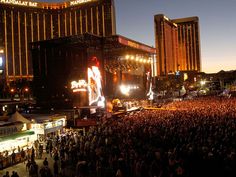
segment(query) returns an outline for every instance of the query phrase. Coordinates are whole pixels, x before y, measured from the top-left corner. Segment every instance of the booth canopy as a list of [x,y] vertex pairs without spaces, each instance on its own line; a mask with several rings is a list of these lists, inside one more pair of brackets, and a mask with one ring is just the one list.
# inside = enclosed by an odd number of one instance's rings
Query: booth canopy
[[17,111],[13,114],[12,115],[9,120],[11,122],[17,122],[18,121],[24,123],[30,123],[30,121],[24,117]]

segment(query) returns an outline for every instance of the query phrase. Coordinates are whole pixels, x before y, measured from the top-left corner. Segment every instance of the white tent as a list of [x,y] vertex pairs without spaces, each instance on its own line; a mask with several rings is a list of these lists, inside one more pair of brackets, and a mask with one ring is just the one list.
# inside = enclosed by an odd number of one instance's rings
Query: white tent
[[17,111],[15,113],[11,115],[10,119],[7,121],[12,122],[17,122],[18,121],[24,123],[30,123],[30,121],[24,117]]

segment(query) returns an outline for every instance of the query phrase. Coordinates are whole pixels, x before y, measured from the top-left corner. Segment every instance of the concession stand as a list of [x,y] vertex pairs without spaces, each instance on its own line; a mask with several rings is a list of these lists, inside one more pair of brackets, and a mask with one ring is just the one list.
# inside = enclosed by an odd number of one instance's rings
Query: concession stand
[[[56,135],[61,133],[66,125],[66,116],[57,114],[52,115],[38,114],[26,114],[21,115],[21,114],[17,112],[12,115],[8,117],[8,119],[0,120],[0,170],[7,167],[23,161],[24,160],[20,157],[23,150],[28,158],[31,154],[32,146],[37,152],[38,143],[44,143],[46,137],[52,135]],[[14,155],[14,160],[12,159]]]
[[31,117],[30,118],[32,123],[30,128],[35,132],[35,137],[39,142],[40,143],[44,143],[45,139],[49,136],[61,134],[62,133],[64,128],[66,125],[66,115],[54,114],[47,114],[49,115],[41,114],[34,114],[36,115],[31,114],[27,116]]
[[[28,129],[29,125],[30,125],[30,121],[26,119],[17,112],[16,113],[9,117],[7,121],[0,121],[0,169],[2,169],[11,165],[14,163],[20,162],[22,160],[20,154],[21,151],[28,151],[32,146],[35,140],[34,131]],[[12,158],[13,154],[15,156],[13,161],[12,162]]]

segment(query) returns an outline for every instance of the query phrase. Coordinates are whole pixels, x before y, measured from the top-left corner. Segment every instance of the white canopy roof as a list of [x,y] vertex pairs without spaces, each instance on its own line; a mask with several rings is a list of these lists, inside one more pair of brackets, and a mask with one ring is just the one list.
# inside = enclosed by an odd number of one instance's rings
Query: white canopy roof
[[17,111],[15,113],[11,115],[10,119],[7,121],[11,122],[15,122],[19,121],[23,123],[30,123],[30,121],[24,117]]

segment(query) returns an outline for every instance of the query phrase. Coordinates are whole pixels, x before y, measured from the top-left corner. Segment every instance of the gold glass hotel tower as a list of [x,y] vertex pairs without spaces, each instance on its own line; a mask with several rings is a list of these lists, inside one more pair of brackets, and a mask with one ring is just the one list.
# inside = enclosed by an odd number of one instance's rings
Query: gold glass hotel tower
[[200,40],[199,21],[198,17],[191,17],[171,20],[167,17],[162,14],[158,14],[160,15],[155,15],[154,19],[155,23],[155,43],[157,50],[157,72],[158,76],[165,76],[171,73],[175,73],[177,71],[196,71],[200,72],[201,70]]
[[4,76],[7,81],[10,81],[23,78],[30,79],[33,77],[32,73],[32,64],[29,51],[29,43],[32,42],[52,39],[86,33],[90,33],[101,36],[108,36],[116,34],[114,3],[113,0],[81,0],[69,1],[61,3],[44,3],[20,0],[0,0],[0,48],[4,55],[3,66],[4,64]]

